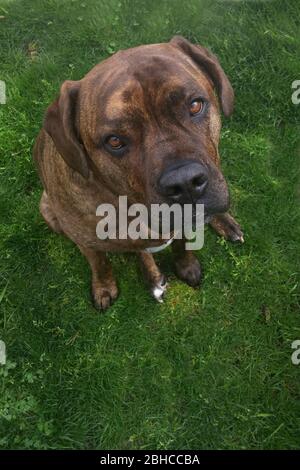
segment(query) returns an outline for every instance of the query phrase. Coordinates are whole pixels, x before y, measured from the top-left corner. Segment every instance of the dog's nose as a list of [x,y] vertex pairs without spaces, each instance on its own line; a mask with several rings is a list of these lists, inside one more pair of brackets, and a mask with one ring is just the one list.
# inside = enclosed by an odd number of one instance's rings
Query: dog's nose
[[186,163],[169,167],[164,171],[159,180],[159,192],[170,201],[182,204],[186,203],[197,202],[204,192],[208,183],[208,177],[207,172],[203,165],[197,162],[192,162]]

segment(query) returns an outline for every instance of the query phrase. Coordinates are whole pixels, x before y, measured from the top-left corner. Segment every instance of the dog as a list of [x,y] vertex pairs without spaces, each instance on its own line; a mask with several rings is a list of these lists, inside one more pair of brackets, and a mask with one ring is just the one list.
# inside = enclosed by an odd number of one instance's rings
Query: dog
[[[152,252],[160,248],[161,240],[129,239],[100,240],[96,234],[96,209],[101,202],[117,206],[119,195],[127,195],[129,203],[142,203],[147,206],[159,203],[173,204],[198,203],[204,204],[205,220],[222,236],[230,240],[243,242],[243,234],[239,225],[229,213],[229,196],[227,184],[221,170],[218,147],[221,127],[220,107],[226,118],[233,113],[234,95],[232,87],[217,58],[205,48],[191,43],[183,37],[175,36],[167,43],[146,45],[119,51],[93,68],[84,78],[78,81],[66,81],[62,84],[59,97],[46,111],[44,123],[35,143],[34,157],[44,189],[40,203],[40,212],[51,229],[68,237],[76,244],[89,263],[92,273],[92,293],[94,304],[100,310],[106,310],[118,296],[118,289],[106,252],[137,252],[152,294],[161,302],[167,286],[165,278],[156,264]],[[172,242],[176,272],[179,278],[195,288],[199,285],[202,276],[200,263],[194,253],[185,249],[185,239]]]

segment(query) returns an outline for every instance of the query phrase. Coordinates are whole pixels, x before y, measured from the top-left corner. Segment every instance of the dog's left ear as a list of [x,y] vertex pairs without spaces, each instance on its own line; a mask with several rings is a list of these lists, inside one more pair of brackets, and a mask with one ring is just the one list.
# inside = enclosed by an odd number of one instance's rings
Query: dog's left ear
[[233,111],[234,101],[234,93],[231,85],[217,58],[205,48],[201,46],[193,44],[181,36],[174,36],[170,42],[174,46],[178,48],[190,57],[212,80],[217,90],[224,114],[227,117],[231,115]]
[[87,162],[87,157],[85,149],[81,141],[79,133],[76,124],[77,105],[80,87],[80,81],[65,81],[61,87],[59,98],[47,109],[44,120],[44,128],[51,137],[59,153],[63,158],[69,167],[81,174],[84,178],[88,178],[89,174],[89,168]]

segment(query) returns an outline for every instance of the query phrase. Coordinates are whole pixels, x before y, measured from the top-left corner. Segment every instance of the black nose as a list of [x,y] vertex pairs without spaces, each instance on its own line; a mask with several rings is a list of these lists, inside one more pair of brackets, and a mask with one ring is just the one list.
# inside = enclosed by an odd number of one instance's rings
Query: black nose
[[186,203],[197,202],[204,192],[208,183],[208,176],[206,170],[203,165],[197,162],[190,162],[175,165],[173,165],[164,171],[159,180],[159,190],[162,195],[173,202],[177,202],[182,204]]

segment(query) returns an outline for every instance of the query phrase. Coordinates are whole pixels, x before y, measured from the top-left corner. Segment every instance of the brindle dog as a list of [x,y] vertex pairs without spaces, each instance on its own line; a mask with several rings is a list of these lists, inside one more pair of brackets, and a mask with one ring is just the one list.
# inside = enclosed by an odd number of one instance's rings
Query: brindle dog
[[[233,110],[234,94],[230,83],[216,57],[203,47],[192,44],[182,37],[176,36],[168,43],[146,45],[118,52],[92,69],[82,80],[63,82],[59,97],[47,110],[43,127],[37,139],[34,154],[44,189],[40,204],[40,211],[48,225],[57,233],[62,233],[75,242],[88,261],[92,271],[92,292],[95,305],[102,310],[108,308],[118,295],[118,290],[106,252],[115,251],[131,251],[138,252],[153,294],[160,301],[167,285],[150,252],[144,249],[162,244],[160,240],[100,240],[96,234],[96,207],[103,202],[118,206],[118,195],[127,195],[129,204],[140,202],[149,207],[151,203],[203,203],[205,208],[205,219],[219,234],[233,241],[243,241],[243,235],[237,222],[228,214],[229,200],[227,185],[221,171],[218,147],[221,124],[217,92],[224,115],[229,117]],[[185,250],[185,240],[175,240],[173,244],[176,272],[180,279],[195,287],[199,285],[201,278],[201,267],[193,252]]]

